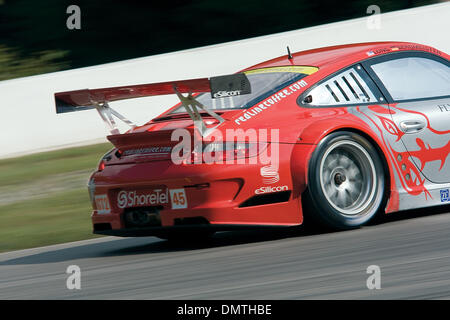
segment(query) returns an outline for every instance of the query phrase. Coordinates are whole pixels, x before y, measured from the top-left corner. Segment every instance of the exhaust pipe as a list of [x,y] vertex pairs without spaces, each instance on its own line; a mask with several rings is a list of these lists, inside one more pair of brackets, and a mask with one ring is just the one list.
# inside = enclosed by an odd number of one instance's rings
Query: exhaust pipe
[[134,208],[124,213],[125,222],[127,227],[135,227],[156,226],[161,226],[161,221],[158,208],[151,207],[149,208]]

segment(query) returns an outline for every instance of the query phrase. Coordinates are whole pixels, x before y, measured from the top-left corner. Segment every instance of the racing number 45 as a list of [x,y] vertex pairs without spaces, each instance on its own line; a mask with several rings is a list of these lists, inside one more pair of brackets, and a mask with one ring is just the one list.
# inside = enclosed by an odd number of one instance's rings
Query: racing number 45
[[171,189],[170,192],[170,196],[172,205],[172,209],[180,209],[187,208],[187,199],[184,187],[180,189]]

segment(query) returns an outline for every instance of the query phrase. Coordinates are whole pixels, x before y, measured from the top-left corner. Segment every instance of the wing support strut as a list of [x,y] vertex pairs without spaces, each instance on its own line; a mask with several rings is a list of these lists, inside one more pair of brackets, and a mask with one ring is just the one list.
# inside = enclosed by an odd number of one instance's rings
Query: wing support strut
[[100,116],[109,129],[111,133],[111,134],[115,135],[116,134],[120,134],[120,132],[115,121],[113,116],[125,123],[132,129],[136,127],[136,124],[135,124],[131,121],[113,109],[109,106],[108,102],[101,103],[93,102],[93,104],[98,112]]
[[[195,99],[192,95],[192,93],[188,93],[188,95],[184,96],[179,92],[174,85],[174,90],[181,102],[186,111],[189,115],[193,121],[195,127],[203,138],[213,131],[220,125],[226,120],[213,111],[207,108],[202,104]],[[207,113],[214,118],[219,122],[216,126],[207,129],[205,122],[200,113],[199,109]]]

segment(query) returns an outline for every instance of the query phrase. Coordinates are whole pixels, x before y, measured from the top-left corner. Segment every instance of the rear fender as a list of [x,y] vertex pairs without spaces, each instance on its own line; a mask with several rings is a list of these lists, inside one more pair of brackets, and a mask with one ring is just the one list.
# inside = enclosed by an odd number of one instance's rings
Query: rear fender
[[389,175],[388,184],[388,199],[386,207],[386,213],[398,211],[399,205],[399,197],[397,188],[395,182],[394,172],[391,165],[387,161],[386,155],[388,152],[386,147],[378,135],[364,122],[356,117],[350,116],[348,114],[346,118],[340,117],[332,119],[326,119],[317,121],[304,128],[300,134],[298,140],[299,141],[293,151],[292,156],[292,164],[293,179],[296,184],[300,186],[297,191],[302,193],[308,184],[308,178],[309,161],[317,145],[326,136],[337,131],[351,131],[360,134],[369,140],[378,150],[383,160],[385,167],[385,172]]

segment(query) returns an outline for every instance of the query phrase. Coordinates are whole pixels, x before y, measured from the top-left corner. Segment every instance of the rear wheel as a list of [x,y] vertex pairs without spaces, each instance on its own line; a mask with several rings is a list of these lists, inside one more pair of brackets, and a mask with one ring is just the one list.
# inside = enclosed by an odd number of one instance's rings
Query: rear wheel
[[368,222],[379,210],[383,201],[385,181],[383,165],[377,150],[367,139],[355,133],[342,131],[333,133],[323,139],[319,144],[313,154],[309,164],[308,175],[308,188],[305,195],[306,199],[305,212],[306,218],[304,222],[308,223],[308,219],[325,226],[335,229],[349,229],[358,227]]

